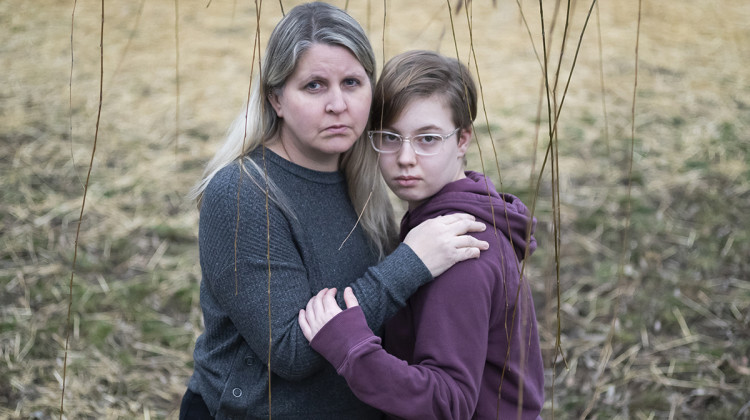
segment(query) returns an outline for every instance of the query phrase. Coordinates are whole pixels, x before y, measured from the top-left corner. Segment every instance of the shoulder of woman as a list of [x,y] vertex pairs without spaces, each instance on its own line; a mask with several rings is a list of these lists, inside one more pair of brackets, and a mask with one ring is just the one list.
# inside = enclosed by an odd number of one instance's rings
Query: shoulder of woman
[[204,202],[214,200],[222,200],[230,197],[236,200],[238,193],[244,196],[249,194],[256,195],[265,195],[265,180],[255,174],[252,168],[241,168],[238,164],[233,162],[220,169],[213,177],[206,187],[204,194]]
[[246,210],[254,211],[256,204],[265,203],[265,192],[253,183],[245,173],[240,178],[240,169],[237,165],[231,164],[217,172],[206,187],[204,191],[200,212],[201,217],[220,218],[229,214],[236,218],[239,200],[244,215]]

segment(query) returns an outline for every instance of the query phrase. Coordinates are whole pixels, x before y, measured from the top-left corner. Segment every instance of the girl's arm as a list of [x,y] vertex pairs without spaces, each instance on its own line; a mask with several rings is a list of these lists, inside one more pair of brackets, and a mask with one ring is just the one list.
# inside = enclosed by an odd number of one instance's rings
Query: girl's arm
[[342,312],[332,297],[335,291],[323,290],[311,300],[299,315],[300,326],[313,347],[323,355],[345,379],[357,397],[372,406],[400,418],[461,419],[471,418],[477,403],[486,354],[491,305],[487,285],[481,278],[493,275],[488,272],[474,271],[480,279],[468,279],[451,270],[413,297],[409,307],[415,312],[413,318],[416,335],[412,360],[408,363],[386,352],[381,345],[381,340],[368,329],[353,293],[348,288],[344,293],[348,309]]

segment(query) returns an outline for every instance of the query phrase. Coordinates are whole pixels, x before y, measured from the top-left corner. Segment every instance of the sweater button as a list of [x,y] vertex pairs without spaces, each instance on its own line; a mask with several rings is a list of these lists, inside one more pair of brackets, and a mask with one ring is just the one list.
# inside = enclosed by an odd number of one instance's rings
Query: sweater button
[[234,388],[232,391],[233,396],[238,398],[242,396],[242,390],[239,388]]
[[253,357],[251,356],[246,356],[244,360],[246,364],[246,365],[251,366],[253,363]]

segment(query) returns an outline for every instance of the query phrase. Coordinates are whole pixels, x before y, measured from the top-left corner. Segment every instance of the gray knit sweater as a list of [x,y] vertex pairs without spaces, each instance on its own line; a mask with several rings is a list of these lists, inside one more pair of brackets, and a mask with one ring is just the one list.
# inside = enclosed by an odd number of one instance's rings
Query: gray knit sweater
[[[271,385],[271,410],[273,419],[298,419],[377,418],[379,413],[359,401],[331,365],[310,347],[297,324],[298,311],[322,288],[352,286],[371,328],[378,332],[386,320],[405,304],[406,299],[421,285],[431,280],[430,272],[408,246],[402,244],[389,256],[379,263],[363,231],[358,227],[340,249],[342,243],[356,222],[357,216],[348,197],[346,180],[340,172],[319,172],[300,167],[265,149],[265,161],[259,149],[250,156],[261,168],[266,167],[269,177],[281,190],[293,215],[284,212],[271,200],[267,210],[264,176],[256,174],[254,182],[235,162],[220,170],[206,188],[200,213],[199,238],[201,271],[200,299],[205,325],[204,333],[197,339],[194,354],[195,370],[187,387],[202,396],[211,412],[218,418],[269,418],[269,378]],[[269,353],[269,330],[272,338]],[[269,355],[271,375],[268,375]]]

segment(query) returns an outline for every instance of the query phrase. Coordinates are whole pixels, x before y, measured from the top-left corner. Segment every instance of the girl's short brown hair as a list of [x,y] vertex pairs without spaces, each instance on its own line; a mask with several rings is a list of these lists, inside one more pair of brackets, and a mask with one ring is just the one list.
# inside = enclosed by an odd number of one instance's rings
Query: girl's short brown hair
[[434,52],[422,50],[414,50],[397,55],[388,61],[374,90],[370,119],[372,128],[378,130],[393,123],[413,99],[440,95],[450,109],[456,126],[462,128],[469,128],[477,115],[477,90],[468,68],[458,60],[444,56]]

